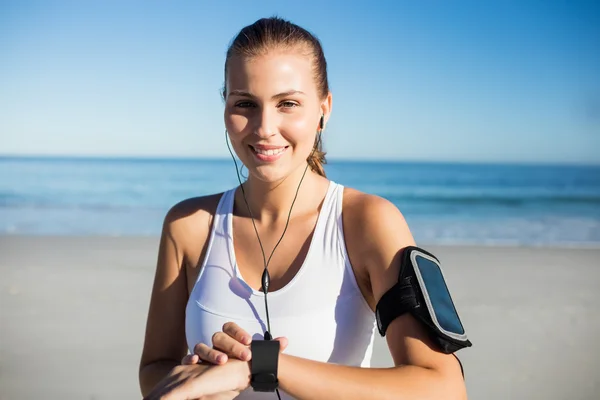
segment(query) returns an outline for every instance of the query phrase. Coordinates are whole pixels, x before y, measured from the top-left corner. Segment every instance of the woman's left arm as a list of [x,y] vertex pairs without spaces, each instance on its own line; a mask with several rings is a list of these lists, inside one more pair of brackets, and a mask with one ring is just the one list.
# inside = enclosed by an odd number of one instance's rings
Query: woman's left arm
[[[369,368],[351,367],[318,362],[281,354],[278,373],[281,388],[295,398],[304,399],[408,399],[432,399],[463,400],[467,398],[466,389],[460,366],[455,356],[437,350],[421,324],[408,313],[392,322],[387,329],[386,338],[395,366],[388,368]],[[383,198],[359,193],[343,209],[350,215],[344,219],[347,244],[352,247],[353,265],[356,271],[369,279],[371,290],[368,301],[373,309],[383,294],[398,281],[400,265],[400,251],[407,246],[414,245],[414,240],[404,218],[396,206]]]

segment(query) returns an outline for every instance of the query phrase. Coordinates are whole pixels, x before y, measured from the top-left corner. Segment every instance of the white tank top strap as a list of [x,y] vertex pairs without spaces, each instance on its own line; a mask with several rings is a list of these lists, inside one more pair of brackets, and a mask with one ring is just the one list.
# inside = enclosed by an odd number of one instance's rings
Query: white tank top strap
[[374,313],[370,306],[364,297],[356,279],[353,267],[351,263],[347,249],[344,230],[343,217],[344,186],[338,184],[336,187],[336,196],[335,209],[332,215],[335,215],[335,220],[336,234],[338,250],[343,262],[348,283],[352,286],[353,291],[357,294],[357,301],[366,315],[374,315]]
[[222,193],[212,219],[211,229],[208,238],[208,242],[205,256],[202,262],[200,272],[196,279],[194,289],[204,272],[207,263],[210,259],[209,255],[211,254],[213,245],[215,241],[215,237],[221,237],[226,236],[228,231],[227,226],[228,216],[236,189],[235,187]]

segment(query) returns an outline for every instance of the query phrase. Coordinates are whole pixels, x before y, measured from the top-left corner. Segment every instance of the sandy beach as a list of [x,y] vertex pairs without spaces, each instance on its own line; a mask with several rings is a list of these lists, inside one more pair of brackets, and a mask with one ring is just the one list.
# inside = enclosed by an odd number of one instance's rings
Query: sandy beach
[[[67,400],[140,399],[137,372],[156,257],[158,238],[62,237],[2,236],[0,240],[0,400],[58,399]],[[470,399],[496,400],[515,399],[597,399],[600,388],[600,290],[600,249],[561,249],[490,247],[452,247],[426,246],[440,258],[468,333],[474,346],[459,353],[464,365]],[[383,341],[378,337],[372,366],[390,366],[391,361]]]

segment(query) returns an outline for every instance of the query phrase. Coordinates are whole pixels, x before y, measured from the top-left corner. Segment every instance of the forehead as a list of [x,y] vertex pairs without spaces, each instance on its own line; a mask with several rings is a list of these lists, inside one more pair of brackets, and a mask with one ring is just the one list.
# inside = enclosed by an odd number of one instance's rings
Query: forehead
[[303,52],[271,51],[265,54],[252,57],[236,56],[231,57],[228,64],[227,79],[227,91],[240,90],[247,91],[257,96],[268,96],[288,90],[297,90],[307,93],[316,93],[316,86],[314,80],[311,57]]

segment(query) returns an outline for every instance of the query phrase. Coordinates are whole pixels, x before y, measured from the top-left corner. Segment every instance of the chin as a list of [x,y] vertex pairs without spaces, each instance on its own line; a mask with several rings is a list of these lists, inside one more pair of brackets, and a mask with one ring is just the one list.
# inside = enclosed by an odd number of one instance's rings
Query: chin
[[249,173],[253,178],[261,181],[267,183],[275,183],[280,181],[286,178],[292,171],[288,168],[279,167],[275,165],[258,165],[260,166],[255,166],[250,170],[249,168]]

